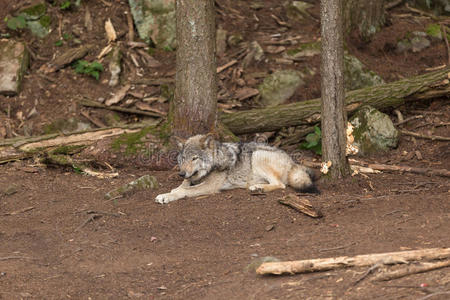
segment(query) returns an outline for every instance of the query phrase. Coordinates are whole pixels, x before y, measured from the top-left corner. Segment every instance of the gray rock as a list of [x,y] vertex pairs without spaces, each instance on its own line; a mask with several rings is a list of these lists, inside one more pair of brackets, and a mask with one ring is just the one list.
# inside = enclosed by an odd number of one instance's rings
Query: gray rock
[[345,86],[346,90],[353,90],[376,85],[383,84],[384,80],[378,75],[374,72],[370,70],[366,67],[355,57],[345,52],[344,57],[344,66]]
[[27,27],[34,35],[40,38],[44,38],[46,36],[50,33],[50,29],[51,17],[46,14],[47,10],[46,1],[39,1],[33,5],[25,8],[19,12],[24,17],[26,21]]
[[66,133],[77,132],[86,130],[91,129],[90,123],[86,123],[82,121],[75,118],[70,118],[68,119],[58,119],[49,124],[45,126],[44,127],[43,129],[46,134],[53,133]]
[[389,116],[381,112],[370,106],[366,106],[358,110],[350,120],[350,122],[354,127],[353,135],[355,139],[354,143],[359,149],[359,154],[366,155],[382,151],[383,152],[396,147],[398,143],[398,132],[395,128]]
[[16,42],[11,40],[0,40],[0,94],[9,95],[15,95],[19,93],[23,76],[29,64],[29,55],[24,44],[20,42]]
[[175,0],[129,0],[130,7],[138,33],[140,38],[149,42],[151,40],[158,48],[165,49],[176,49],[176,35]]
[[411,47],[411,43],[408,39],[404,39],[399,41],[398,42],[396,46],[396,50],[395,48],[396,53],[401,53],[406,52],[410,50],[412,46]]
[[284,5],[288,18],[298,21],[300,21],[306,19],[313,19],[313,17],[308,13],[310,12],[306,11],[314,6],[310,4],[302,1],[286,1]]
[[150,189],[155,189],[159,187],[159,185],[157,179],[153,176],[149,175],[145,175],[141,177],[124,185],[105,194],[105,199],[111,199],[116,197],[121,196],[135,192],[139,190]]
[[261,103],[265,106],[275,106],[284,102],[290,98],[300,86],[304,84],[301,73],[297,71],[293,70],[280,70],[282,71],[277,71],[265,78],[263,82],[257,87],[261,95]]
[[251,64],[254,61],[258,62],[262,60],[264,56],[264,51],[257,41],[252,41],[254,42],[250,43],[249,49],[249,53],[244,57],[242,64],[244,68]]
[[428,40],[426,36],[418,35],[417,35],[411,39],[411,48],[412,52],[419,52],[427,48],[431,45],[430,41]]

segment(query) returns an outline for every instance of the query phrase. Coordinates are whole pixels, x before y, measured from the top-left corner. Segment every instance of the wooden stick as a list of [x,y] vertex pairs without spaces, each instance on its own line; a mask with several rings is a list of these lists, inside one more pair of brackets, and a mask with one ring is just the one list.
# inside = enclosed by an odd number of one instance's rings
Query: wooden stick
[[308,199],[298,197],[298,196],[294,194],[290,194],[285,197],[281,199],[279,199],[279,203],[288,206],[292,208],[313,218],[319,218],[323,216],[323,214],[317,209],[313,207]]
[[440,259],[450,258],[450,248],[433,248],[429,249],[396,252],[360,255],[351,257],[345,256],[329,258],[294,261],[278,262],[267,262],[262,264],[256,271],[256,273],[262,275],[273,274],[277,275],[286,274],[291,274],[322,271],[357,266],[370,266],[381,263],[382,264],[395,264],[404,263],[410,261],[414,261]]
[[372,281],[386,281],[403,277],[414,274],[427,272],[433,270],[448,267],[450,266],[450,260],[441,261],[430,263],[423,263],[419,265],[408,265],[404,267],[397,270],[386,272],[381,273],[376,276]]
[[112,105],[110,106],[104,105],[100,103],[93,101],[85,99],[79,101],[80,104],[87,107],[92,107],[105,109],[122,112],[125,113],[143,115],[155,118],[156,117],[160,117],[164,116],[161,113],[145,111],[117,106]]
[[238,62],[238,61],[234,59],[232,60],[226,64],[219,67],[218,66],[216,72],[219,73],[220,73],[229,67],[230,67]]
[[431,135],[430,136],[424,135],[409,131],[405,130],[399,130],[399,132],[403,134],[420,138],[427,139],[445,141],[450,141],[450,137],[439,136]]
[[450,171],[445,169],[436,169],[422,168],[418,168],[406,166],[389,165],[381,164],[369,164],[368,167],[374,169],[374,170],[387,171],[394,171],[407,172],[425,175],[432,176],[436,175],[439,176],[446,177],[450,177]]

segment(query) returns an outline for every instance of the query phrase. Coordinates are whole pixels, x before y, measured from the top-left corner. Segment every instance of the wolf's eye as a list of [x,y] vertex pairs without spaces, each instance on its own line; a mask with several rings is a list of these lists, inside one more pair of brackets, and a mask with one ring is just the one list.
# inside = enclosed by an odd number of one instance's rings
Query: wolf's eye
[[199,157],[198,156],[194,156],[193,158],[192,156],[192,161],[196,161]]

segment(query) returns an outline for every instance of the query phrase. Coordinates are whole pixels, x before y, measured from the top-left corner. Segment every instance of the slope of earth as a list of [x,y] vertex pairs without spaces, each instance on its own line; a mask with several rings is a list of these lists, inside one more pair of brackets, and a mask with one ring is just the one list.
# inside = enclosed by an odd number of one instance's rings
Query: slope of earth
[[[180,183],[175,171],[157,172],[147,170],[137,161],[118,170],[121,175],[116,179],[99,179],[78,174],[73,169],[49,168],[31,160],[0,165],[0,299],[266,299],[418,299],[434,294],[429,299],[446,299],[450,290],[450,270],[446,268],[387,282],[371,283],[371,275],[355,285],[369,268],[354,268],[311,274],[280,277],[259,277],[254,272],[255,261],[267,256],[290,260],[364,254],[450,246],[450,190],[448,178],[407,173],[389,173],[356,175],[336,185],[320,180],[318,186],[322,193],[317,196],[306,196],[325,216],[320,219],[312,219],[278,203],[290,190],[254,196],[243,190],[228,191],[217,195],[177,201],[168,205],[158,205],[153,200],[157,194],[166,192]],[[141,120],[138,116],[114,113],[104,110],[86,109],[76,104],[84,96],[91,99],[107,98],[119,88],[108,87],[108,70],[102,73],[99,81],[76,73],[69,67],[46,76],[39,75],[37,70],[53,57],[76,45],[71,36],[95,45],[85,59],[93,61],[107,43],[103,30],[105,20],[110,17],[119,35],[119,43],[124,53],[124,81],[137,82],[140,78],[173,79],[175,67],[175,53],[157,50],[152,54],[162,65],[156,68],[144,68],[138,52],[127,45],[127,1],[83,1],[82,8],[61,12],[57,6],[48,8],[53,18],[52,33],[42,41],[33,37],[26,31],[13,33],[0,21],[0,34],[9,33],[13,38],[26,41],[35,55],[24,81],[23,93],[16,97],[0,96],[0,121],[7,119],[11,129],[10,136],[42,133],[46,125],[58,119],[76,118],[88,122],[80,113],[85,112],[105,123],[111,119],[129,123]],[[390,24],[367,45],[350,38],[348,50],[388,81],[419,74],[445,63],[447,54],[444,42],[433,42],[429,49],[416,53],[395,53],[393,45],[412,31],[423,31],[433,20],[414,14],[402,5],[389,12]],[[319,38],[319,23],[315,21],[289,23],[290,27],[280,26],[272,16],[287,20],[281,1],[263,1],[265,6],[257,10],[251,9],[249,1],[217,1],[217,23],[231,34],[242,33],[244,44],[227,48],[225,54],[217,60],[221,66],[236,58],[241,61],[250,41],[257,40],[263,47],[283,43],[286,50]],[[266,59],[242,69],[240,63],[225,70],[219,76],[223,107],[230,109],[228,101],[239,87],[256,87],[262,80],[261,73],[267,74],[278,69],[312,69],[317,72],[289,101],[299,101],[319,96],[319,57],[284,65],[279,59],[283,55],[265,52]],[[431,140],[402,136],[398,149],[364,159],[368,162],[450,170],[450,154],[448,141]],[[402,125],[406,129],[425,135],[449,136],[450,109],[447,98],[423,103],[413,103],[401,108],[404,117],[421,116]],[[153,191],[141,191],[122,198],[105,200],[104,193],[149,172],[157,177],[162,187]],[[161,87],[135,84],[131,102],[162,95]],[[31,2],[4,0],[5,6],[0,12],[0,20]],[[83,26],[87,8],[91,14],[94,25],[92,31],[74,30]],[[168,102],[151,102],[152,109],[167,110]],[[243,107],[257,106],[253,98],[239,103]],[[313,17],[318,18],[318,2],[311,11]],[[137,56],[140,67],[134,65],[131,56]],[[38,113],[27,118],[34,107]],[[291,152],[296,157],[310,154]],[[63,46],[54,45],[62,38]]]

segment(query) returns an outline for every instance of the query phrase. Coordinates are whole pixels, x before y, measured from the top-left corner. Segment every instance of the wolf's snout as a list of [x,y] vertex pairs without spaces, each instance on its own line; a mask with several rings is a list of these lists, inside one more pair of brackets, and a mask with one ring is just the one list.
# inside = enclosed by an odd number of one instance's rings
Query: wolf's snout
[[181,171],[177,174],[179,174],[179,176],[184,178],[186,174],[186,172],[182,171]]

